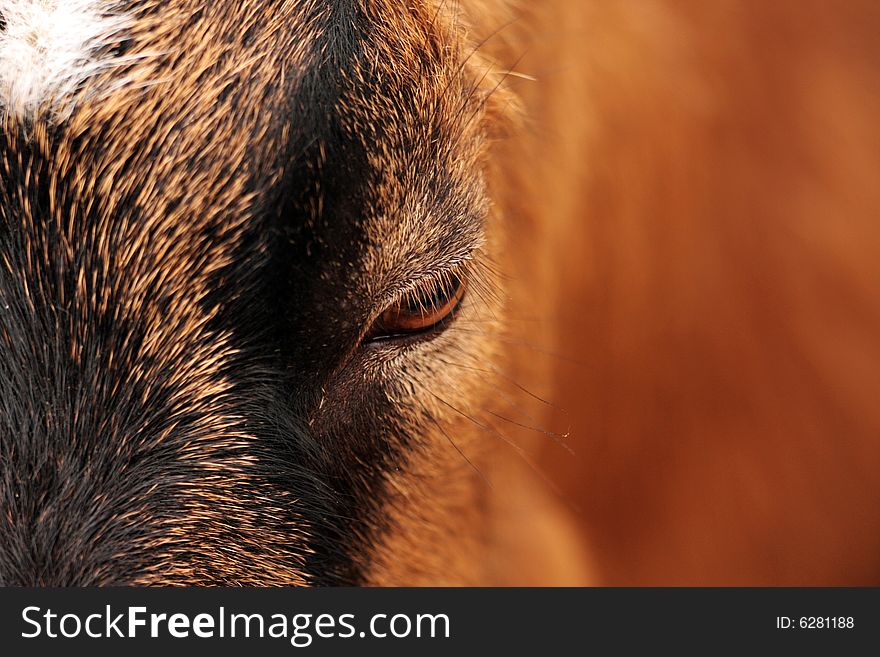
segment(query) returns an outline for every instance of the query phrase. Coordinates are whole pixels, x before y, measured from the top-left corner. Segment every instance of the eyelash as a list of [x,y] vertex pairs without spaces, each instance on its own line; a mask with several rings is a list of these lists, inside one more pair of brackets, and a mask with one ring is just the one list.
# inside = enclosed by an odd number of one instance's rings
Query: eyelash
[[463,261],[452,267],[420,280],[396,296],[375,319],[365,338],[365,342],[379,342],[387,340],[412,338],[437,332],[454,320],[460,310],[464,300],[478,278],[474,273],[474,261],[469,259]]

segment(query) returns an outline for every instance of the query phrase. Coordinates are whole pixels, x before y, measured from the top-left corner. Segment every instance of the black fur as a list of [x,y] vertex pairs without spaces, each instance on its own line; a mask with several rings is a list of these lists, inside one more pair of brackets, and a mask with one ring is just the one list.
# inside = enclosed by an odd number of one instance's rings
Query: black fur
[[[422,70],[402,75],[370,70],[379,39],[388,39],[365,2],[334,2],[330,11],[305,2],[301,11],[320,27],[319,56],[306,75],[283,81],[285,104],[267,108],[272,128],[248,145],[250,159],[228,175],[245,180],[244,191],[252,196],[239,229],[231,229],[223,212],[188,235],[185,260],[168,265],[160,246],[179,237],[137,232],[164,229],[140,199],[145,185],[166,185],[161,168],[144,166],[166,158],[171,142],[132,155],[116,175],[139,181],[126,198],[103,198],[95,185],[87,199],[77,193],[77,180],[52,173],[58,143],[73,144],[83,157],[75,175],[101,180],[108,163],[101,148],[119,138],[115,126],[92,125],[87,134],[71,136],[61,124],[40,145],[31,126],[8,120],[0,138],[0,476],[0,583],[7,585],[80,585],[145,583],[269,583],[356,584],[364,581],[372,542],[385,528],[382,485],[386,472],[402,466],[420,428],[389,395],[394,382],[362,380],[363,360],[372,357],[359,339],[382,291],[396,282],[370,280],[361,267],[365,252],[379,247],[370,235],[373,219],[400,211],[375,192],[387,173],[372,166],[390,151],[413,176],[398,183],[432,192],[431,239],[412,254],[402,240],[389,258],[431,266],[470,244],[480,227],[479,195],[449,170],[455,156],[454,124],[412,93],[412,87],[450,64],[427,38]],[[205,267],[203,245],[231,254],[228,265],[210,275],[210,293],[198,299],[180,277]],[[253,86],[280,82],[240,78],[229,84],[219,99],[232,113],[245,111],[254,98]],[[161,349],[146,350],[145,313],[168,312]],[[213,371],[193,385],[192,376],[221,335],[224,353]],[[193,176],[222,164],[196,153],[173,162]],[[175,315],[181,304],[193,304],[211,320],[198,332]],[[133,301],[129,293],[135,272],[172,272],[176,280],[155,276]],[[171,212],[204,190],[165,188]],[[232,422],[226,429],[250,438],[227,441],[217,422]],[[208,398],[192,392],[213,383],[226,385]],[[239,37],[245,51],[255,37],[247,29]],[[141,239],[135,263],[122,257]],[[244,576],[257,560],[268,572]],[[198,13],[184,30],[197,29],[204,17]],[[174,133],[176,116],[158,124]]]

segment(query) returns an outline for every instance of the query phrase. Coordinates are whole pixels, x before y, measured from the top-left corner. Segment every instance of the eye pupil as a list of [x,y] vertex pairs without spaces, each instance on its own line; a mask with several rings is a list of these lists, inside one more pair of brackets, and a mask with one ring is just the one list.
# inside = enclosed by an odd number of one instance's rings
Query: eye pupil
[[424,332],[437,328],[453,317],[458,309],[464,295],[465,285],[461,278],[455,275],[447,274],[424,283],[403,295],[383,312],[376,321],[369,334],[369,339],[376,340]]

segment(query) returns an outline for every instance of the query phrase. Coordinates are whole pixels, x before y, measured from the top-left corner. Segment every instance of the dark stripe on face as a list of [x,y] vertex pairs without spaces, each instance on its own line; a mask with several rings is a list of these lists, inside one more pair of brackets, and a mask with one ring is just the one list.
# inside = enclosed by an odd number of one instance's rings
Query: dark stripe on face
[[[246,360],[273,362],[278,413],[307,432],[304,439],[276,441],[276,447],[294,462],[307,463],[323,484],[322,505],[306,511],[311,527],[305,574],[316,585],[350,585],[362,583],[369,564],[369,545],[381,527],[382,483],[385,471],[401,458],[399,441],[390,439],[385,421],[391,410],[382,390],[349,388],[349,407],[340,410],[341,422],[311,422],[329,389],[339,386],[338,369],[344,366],[357,344],[361,324],[370,310],[356,292],[364,283],[358,266],[365,250],[370,186],[373,176],[363,144],[347,132],[342,110],[349,90],[345,81],[360,64],[373,27],[359,2],[337,2],[320,24],[322,57],[304,78],[289,103],[290,141],[279,167],[284,177],[261,197],[254,214],[265,219],[266,229],[260,229],[269,257],[258,284],[267,312],[263,319],[256,316],[253,293],[243,298],[224,328],[259,325],[271,327],[260,347],[252,348]],[[236,265],[237,272],[226,277],[242,280],[254,270]],[[248,380],[231,372],[231,379],[247,389]]]

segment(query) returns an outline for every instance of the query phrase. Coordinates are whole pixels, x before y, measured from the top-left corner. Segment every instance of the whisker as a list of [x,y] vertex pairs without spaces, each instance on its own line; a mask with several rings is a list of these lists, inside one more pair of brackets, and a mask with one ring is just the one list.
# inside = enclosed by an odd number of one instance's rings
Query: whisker
[[[518,15],[493,30],[476,44],[472,48],[459,64],[455,72],[450,77],[438,95],[439,100],[445,97],[453,83],[460,80],[463,72],[474,56],[490,41],[503,31],[520,20]],[[430,119],[429,125],[434,123],[438,110],[442,110],[438,101],[433,109]],[[475,90],[473,88],[470,93],[471,97]]]
[[428,416],[434,423],[452,446],[467,463],[483,480],[489,488],[493,488],[492,484],[486,476],[465,454],[452,439],[447,432],[433,415],[429,413]]
[[482,423],[467,413],[459,409],[433,393],[429,393],[436,399],[453,411],[470,421],[478,427],[489,431],[500,438],[514,449],[522,456],[528,456],[528,452],[519,445],[514,442],[506,436],[487,424]]
[[538,78],[534,76],[512,70],[508,70],[510,71],[505,72],[505,75],[516,78],[534,82],[538,82]]
[[[475,330],[453,325],[446,330],[486,336],[496,339],[506,344],[527,348],[547,356],[582,367],[586,367],[586,364],[563,354],[546,350],[535,344],[515,338],[511,338],[507,334],[497,331]],[[465,324],[467,320],[463,320],[457,324]]]
[[[503,380],[509,383],[530,397],[566,415],[568,414],[566,410],[547,400],[540,397],[517,382],[505,372],[493,365],[491,371],[483,368],[456,363],[440,359],[440,362],[452,366],[470,370],[485,374],[494,374]],[[566,432],[566,438],[571,432]]]
[[[571,435],[570,426],[563,434],[537,426],[529,425],[511,419],[488,409],[488,413],[502,420],[519,427],[549,437],[573,456],[575,452],[566,441]],[[501,398],[517,413],[523,416],[535,425],[539,422],[521,407],[515,400],[501,390],[497,389],[493,392]],[[494,374],[504,379],[499,372],[439,359],[444,364],[453,367],[488,374]],[[534,398],[532,393],[522,390]],[[565,413],[565,411],[554,406],[559,411]]]
[[553,439],[555,443],[559,445],[574,457],[575,453],[571,447],[564,442],[570,435],[570,431],[563,434],[558,433],[521,423],[490,410],[484,412],[486,412],[499,419],[518,427],[544,435]]
[[[572,498],[564,492],[562,488],[538,465],[532,459],[521,447],[520,452],[523,459],[541,480],[546,485],[562,500],[568,504],[573,510],[579,514],[582,512],[580,506],[576,504]],[[494,425],[487,421],[487,428],[502,438],[503,436]]]
[[504,372],[500,370],[495,366],[491,365],[492,370],[495,374],[526,394],[536,400],[568,416],[568,413],[565,409],[537,395],[520,384]]
[[441,403],[449,408],[456,413],[464,417],[480,428],[485,429],[511,447],[530,468],[542,481],[546,485],[558,496],[580,513],[580,509],[574,503],[564,492],[534,461],[530,454],[520,446],[511,440],[488,421],[481,422],[470,415],[452,405],[443,399],[433,393],[429,393],[433,396]]
[[[524,51],[516,60],[510,70],[501,74],[499,79],[493,87],[485,96],[481,101],[479,105],[461,126],[463,128],[469,126],[474,119],[478,117],[481,111],[489,101],[508,79],[513,69],[521,63],[527,53]],[[466,103],[469,103],[476,91],[489,74],[490,68],[482,77],[478,83],[467,97]],[[466,109],[466,106],[461,109]]]

